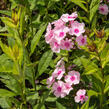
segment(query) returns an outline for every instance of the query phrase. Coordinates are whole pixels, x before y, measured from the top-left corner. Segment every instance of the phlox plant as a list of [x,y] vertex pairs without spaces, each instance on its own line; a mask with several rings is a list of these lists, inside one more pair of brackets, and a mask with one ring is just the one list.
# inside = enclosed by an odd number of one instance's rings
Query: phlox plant
[[0,3],[0,108],[3,109],[109,109],[109,48],[109,0],[1,0]]

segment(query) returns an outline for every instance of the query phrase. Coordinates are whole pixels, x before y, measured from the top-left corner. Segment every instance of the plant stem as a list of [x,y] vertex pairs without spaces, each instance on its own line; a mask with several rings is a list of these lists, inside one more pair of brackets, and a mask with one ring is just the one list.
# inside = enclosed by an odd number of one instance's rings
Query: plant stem
[[104,71],[103,71],[101,58],[97,50],[96,52],[97,54],[100,62],[100,66],[102,77],[101,92],[101,96],[100,103],[100,109],[103,109],[104,96]]

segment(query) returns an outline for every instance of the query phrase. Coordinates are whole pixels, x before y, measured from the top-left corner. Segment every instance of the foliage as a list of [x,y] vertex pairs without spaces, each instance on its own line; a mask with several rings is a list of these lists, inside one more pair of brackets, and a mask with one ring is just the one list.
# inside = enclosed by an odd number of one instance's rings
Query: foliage
[[[108,69],[109,65],[109,46],[108,42],[109,30],[109,22],[108,16],[100,15],[98,11],[100,0],[40,0],[2,0],[6,6],[5,10],[0,10],[0,62],[0,104],[1,108],[6,109],[73,109],[108,109],[109,105],[108,97],[109,95],[109,73]],[[49,45],[46,44],[44,36],[48,23],[57,20],[62,14],[66,13],[70,14],[76,10],[78,14],[78,20],[85,23],[86,29],[85,34],[87,34],[87,45],[79,47],[82,49],[74,49],[69,52],[63,49],[60,53],[53,53],[50,49]],[[46,81],[53,71],[57,62],[62,56],[66,64],[66,68],[71,65],[76,65],[72,68],[81,72],[81,82],[80,86],[74,87],[74,93],[71,92],[69,95],[64,98],[58,98],[54,97],[54,96],[50,90],[46,85]],[[74,99],[71,99],[76,95],[76,91],[80,88],[84,88],[87,90],[87,94],[89,98],[84,104],[79,104],[75,103]],[[104,3],[109,4],[106,0]]]

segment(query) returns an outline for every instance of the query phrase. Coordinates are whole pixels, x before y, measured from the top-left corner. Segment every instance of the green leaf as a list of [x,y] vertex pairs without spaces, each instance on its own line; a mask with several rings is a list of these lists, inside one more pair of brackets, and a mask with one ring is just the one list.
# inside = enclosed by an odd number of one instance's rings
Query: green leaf
[[15,25],[13,20],[7,17],[0,17],[1,19],[5,24],[6,25],[12,28],[17,28],[17,26]]
[[6,15],[10,16],[11,18],[11,11],[5,10],[0,10],[0,13]]
[[9,98],[5,97],[6,98],[0,98],[0,105],[2,108],[3,109],[7,109],[11,108],[12,105]]
[[45,52],[41,58],[39,63],[38,66],[38,76],[42,74],[47,68],[49,66],[52,59],[53,53],[50,49],[49,51]]
[[46,28],[46,23],[45,25],[41,25],[40,29],[39,30],[34,37],[31,42],[31,50],[30,55],[33,53],[36,47],[39,42],[42,35]]
[[30,92],[28,96],[27,94],[27,99],[28,101],[31,100],[35,100],[39,98],[37,97],[39,97],[37,92]]
[[3,51],[10,59],[15,60],[14,55],[13,57],[13,53],[11,47],[8,47],[5,43],[4,45],[0,39],[0,45]]
[[12,92],[5,89],[0,89],[0,97],[12,97],[16,95],[16,94]]
[[48,102],[55,102],[57,99],[57,97],[49,97],[45,100]]
[[4,27],[0,26],[0,32],[3,32],[7,31],[6,27]]
[[56,105],[57,109],[67,109],[67,108],[58,102],[56,100]]
[[44,105],[43,105],[38,104],[34,106],[33,109],[46,109]]
[[85,74],[87,75],[92,74],[98,71],[98,66],[93,62],[92,62],[88,59],[81,57],[80,60],[83,65],[85,69]]
[[88,97],[90,97],[94,95],[94,96],[98,96],[98,92],[97,92],[93,90],[88,90],[87,94],[88,92]]
[[83,0],[71,0],[72,2],[80,7],[87,12],[88,12],[88,11],[84,4],[82,3],[87,3]]
[[8,55],[3,54],[1,55],[0,56],[0,72],[12,72],[13,66],[13,62],[6,56]]
[[92,0],[90,7],[90,23],[94,17],[95,16],[99,6],[100,0]]
[[22,36],[24,29],[25,22],[25,18],[26,8],[22,9],[24,8],[21,8],[21,13],[19,14],[20,22],[20,30],[19,31],[21,36]]
[[107,76],[105,77],[106,83],[104,90],[104,93],[107,93],[109,90],[109,76]]
[[16,80],[15,77],[10,74],[4,73],[0,73],[1,80],[0,78],[0,80],[4,83],[7,88],[11,90],[15,93],[17,94],[15,95],[19,95],[22,94],[21,86],[17,79],[18,79],[18,76]]
[[100,56],[102,64],[103,69],[105,66],[109,61],[109,44],[106,44],[103,50],[101,51]]
[[92,61],[89,59],[88,59],[81,57],[80,60],[85,69],[84,73],[82,74],[89,75],[93,75],[94,76],[101,81],[102,81],[102,77],[101,72],[97,65]]
[[31,5],[30,8],[32,10],[36,7],[37,3],[36,5],[37,0],[32,0],[31,2],[29,1]]

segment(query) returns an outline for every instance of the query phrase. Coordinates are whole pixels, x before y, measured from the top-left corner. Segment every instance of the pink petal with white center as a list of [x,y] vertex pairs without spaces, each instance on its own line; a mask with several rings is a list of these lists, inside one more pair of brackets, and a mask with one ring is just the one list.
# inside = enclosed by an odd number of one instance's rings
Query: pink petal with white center
[[70,36],[71,35],[74,35],[78,37],[79,36],[83,33],[85,32],[84,25],[85,27],[84,23],[80,23],[76,21],[75,21],[71,23],[71,27],[69,31]]
[[65,72],[65,68],[64,67],[60,68],[62,67],[57,67],[52,74],[53,77],[58,79],[59,81],[63,76],[63,75]]
[[65,76],[65,81],[70,84],[72,85],[72,84],[76,85],[74,84],[79,84],[80,80],[80,76],[79,72],[73,71],[68,72],[68,75]]
[[66,38],[66,39],[61,41],[61,49],[65,50],[69,50],[68,51],[72,48],[73,48],[73,44],[74,45],[71,39]]
[[54,32],[56,40],[60,41],[65,38],[67,32],[69,32],[69,28],[64,26],[65,27],[63,27],[59,29],[55,29]]
[[66,96],[66,93],[64,92],[65,90],[64,82],[60,81],[57,81],[59,82],[55,82],[53,85],[53,88],[52,88],[55,96],[57,97],[61,97],[62,98]]

